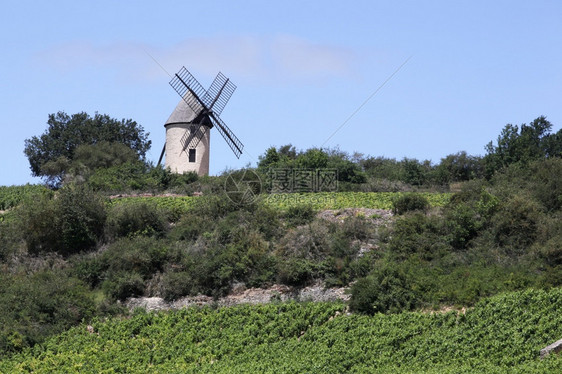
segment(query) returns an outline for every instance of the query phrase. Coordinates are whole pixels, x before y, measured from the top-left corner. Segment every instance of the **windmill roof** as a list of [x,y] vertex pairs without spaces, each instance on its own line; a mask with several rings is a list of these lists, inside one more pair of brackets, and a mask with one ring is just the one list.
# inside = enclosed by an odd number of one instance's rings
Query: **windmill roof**
[[176,107],[164,125],[179,123],[189,123],[194,120],[196,116],[195,112],[191,109],[183,99],[180,100]]

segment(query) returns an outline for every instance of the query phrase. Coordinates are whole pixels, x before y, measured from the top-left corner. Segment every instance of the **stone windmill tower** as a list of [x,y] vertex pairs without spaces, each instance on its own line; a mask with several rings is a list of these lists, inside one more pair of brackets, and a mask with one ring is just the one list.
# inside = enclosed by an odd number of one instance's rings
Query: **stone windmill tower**
[[210,129],[216,127],[238,159],[244,146],[241,142],[219,117],[221,113],[236,87],[231,81],[219,72],[209,89],[205,90],[193,76],[184,67],[171,79],[170,84],[182,98],[165,124],[166,132],[166,142],[162,151],[158,165],[166,155],[165,166],[175,173],[196,172],[200,176],[209,174]]

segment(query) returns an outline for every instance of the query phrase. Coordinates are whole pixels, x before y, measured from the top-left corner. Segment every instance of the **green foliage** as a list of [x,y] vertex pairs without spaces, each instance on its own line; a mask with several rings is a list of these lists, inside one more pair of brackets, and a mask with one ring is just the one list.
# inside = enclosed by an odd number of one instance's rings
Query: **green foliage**
[[438,180],[436,181],[440,184],[446,184],[454,182],[468,181],[477,178],[482,178],[484,173],[483,164],[481,157],[469,155],[464,151],[449,155],[442,159],[436,170]]
[[486,146],[487,154],[484,160],[489,177],[506,166],[517,163],[528,163],[535,160],[562,156],[562,132],[551,134],[552,125],[544,116],[540,116],[528,125],[523,123],[519,128],[517,125],[507,124],[498,137],[496,145],[491,142]]
[[118,142],[101,141],[94,144],[81,144],[77,146],[74,152],[73,165],[74,169],[85,169],[91,171],[100,168],[107,168],[137,161],[140,157],[135,151],[125,144]]
[[420,211],[425,212],[429,209],[430,205],[429,200],[425,196],[415,193],[407,193],[409,194],[400,195],[395,198],[392,202],[394,214],[403,214],[407,212],[414,211]]
[[45,194],[49,194],[50,192],[47,188],[41,185],[37,185],[25,184],[27,185],[15,186],[0,186],[0,210],[7,210],[13,208],[17,206],[23,202],[28,199],[32,199],[39,195]]
[[360,314],[342,315],[343,304],[310,303],[302,304],[290,303],[224,308],[193,308],[167,313],[137,312],[132,318],[92,322],[93,334],[82,325],[49,340],[39,349],[29,350],[0,361],[0,371],[14,373],[31,371],[47,374],[55,367],[62,372],[87,372],[126,371],[131,373],[160,372],[238,373],[247,372],[313,372],[332,373],[355,372],[400,373],[537,373],[558,372],[562,367],[562,358],[555,354],[544,360],[538,359],[539,349],[557,340],[562,333],[562,319],[557,311],[562,307],[562,291],[555,289],[547,292],[532,290],[502,295],[485,300],[465,312],[431,313],[408,312],[399,314],[365,316]]
[[529,166],[531,185],[529,189],[537,200],[539,202],[544,206],[546,210],[551,212],[559,210],[562,208],[562,159],[558,158],[536,161]]
[[[334,210],[348,208],[393,209],[393,202],[407,194],[399,192],[322,192],[318,193],[288,194],[270,194],[265,196],[264,203],[277,209],[285,210],[293,206],[309,205],[318,210]],[[416,194],[428,200],[431,207],[441,207],[447,204],[451,195],[448,193],[435,193],[421,192]]]
[[105,168],[98,168],[88,177],[88,184],[94,191],[115,192],[121,192],[145,190],[159,190],[163,188],[159,183],[159,179],[153,178],[146,164],[142,162],[138,161],[136,162],[129,162]]
[[371,315],[377,313],[396,313],[413,309],[416,305],[416,296],[410,287],[411,283],[406,274],[398,268],[392,267],[376,268],[368,277],[358,279],[351,287],[351,298],[349,304],[351,310],[357,312]]
[[93,248],[102,236],[106,217],[105,204],[101,199],[86,188],[71,185],[60,190],[53,198],[44,196],[33,202],[27,202],[18,213],[21,232],[26,241],[27,247],[30,253],[51,252],[57,252],[63,255],[68,255]]
[[498,211],[492,218],[493,231],[495,236],[495,240],[497,244],[507,249],[516,251],[525,249],[533,243],[537,235],[537,227],[541,209],[539,205],[527,196],[518,194],[510,198],[500,207]]
[[188,295],[195,293],[196,288],[194,284],[195,282],[192,276],[189,272],[182,271],[180,272],[169,272],[165,273],[163,281],[162,290],[162,297],[168,301],[172,301],[177,299],[183,296]]
[[498,198],[487,191],[481,182],[473,182],[464,185],[462,191],[453,195],[449,203],[445,208],[444,216],[450,242],[455,249],[466,249],[471,241],[476,238],[483,228],[489,225],[491,216],[497,211],[500,203]]
[[[211,209],[208,216],[200,213],[196,208],[182,217],[171,231],[169,237],[177,242],[171,255],[169,265],[163,279],[164,294],[168,298],[175,298],[189,294],[203,293],[215,296],[220,296],[228,292],[234,282],[242,282],[251,287],[266,286],[275,280],[275,259],[271,251],[269,240],[276,240],[280,226],[277,216],[273,210],[259,205],[253,210],[243,210],[233,211],[217,217],[215,209]],[[188,276],[190,283],[175,290],[171,290],[169,285],[177,284],[177,280]]]
[[92,316],[94,311],[93,301],[82,284],[77,279],[67,277],[63,272],[41,271],[29,276],[22,274],[12,275],[0,274],[0,358],[5,353],[17,352],[24,348],[43,341],[48,336],[65,330]]
[[310,205],[298,205],[294,206],[290,206],[285,213],[284,217],[288,222],[291,226],[297,226],[309,223],[315,218],[316,212],[314,208]]
[[75,159],[77,147],[81,145],[92,145],[104,142],[114,142],[124,144],[135,152],[139,160],[144,160],[145,155],[149,148],[151,143],[141,126],[129,119],[119,121],[106,115],[101,115],[97,113],[92,117],[83,112],[70,116],[63,112],[59,112],[55,114],[50,114],[47,123],[49,128],[39,137],[35,136],[25,141],[25,148],[24,152],[28,158],[33,176],[45,176],[52,185],[59,185],[71,162]]
[[278,148],[271,147],[266,150],[265,154],[259,157],[258,167],[258,171],[265,174],[271,169],[307,169],[311,170],[328,169],[337,170],[338,181],[346,183],[359,184],[366,182],[366,178],[359,165],[351,160],[348,154],[337,149],[327,149],[311,148],[305,151],[299,151],[298,153],[292,145],[287,145]]
[[396,221],[390,242],[388,247],[391,254],[401,259],[405,259],[413,255],[418,258],[428,261],[441,256],[450,250],[443,231],[443,225],[438,217],[427,216],[419,212],[413,214],[404,216]]
[[111,273],[111,277],[102,283],[102,288],[108,297],[117,300],[124,300],[129,297],[143,296],[145,288],[145,283],[141,275],[136,272],[119,272],[115,273]]
[[429,169],[430,165],[429,162],[424,163],[420,163],[417,159],[412,159],[404,158],[401,163],[402,165],[402,172],[403,174],[401,178],[404,182],[414,186],[420,186],[426,183],[427,177],[426,169]]
[[105,230],[107,236],[112,239],[122,237],[139,235],[156,236],[162,236],[167,229],[166,215],[164,211],[154,204],[151,204],[144,201],[131,201],[130,203],[113,205],[109,210]]

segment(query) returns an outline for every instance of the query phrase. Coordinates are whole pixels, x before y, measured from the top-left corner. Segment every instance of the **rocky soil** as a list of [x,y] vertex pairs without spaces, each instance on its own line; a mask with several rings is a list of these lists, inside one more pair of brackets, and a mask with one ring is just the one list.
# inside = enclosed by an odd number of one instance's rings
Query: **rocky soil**
[[194,306],[212,305],[225,306],[232,306],[242,304],[259,304],[280,301],[313,301],[317,302],[328,301],[348,301],[350,296],[346,292],[346,288],[325,288],[320,283],[312,286],[298,289],[294,289],[284,285],[275,285],[267,289],[257,288],[244,289],[243,286],[235,287],[231,294],[216,300],[209,296],[201,295],[184,297],[174,301],[168,302],[159,297],[149,297],[131,298],[125,301],[125,306],[131,310],[138,307],[144,308],[149,311],[153,311],[179,309]]
[[[231,306],[241,304],[258,304],[279,301],[312,301],[316,302],[331,301],[348,301],[350,296],[346,292],[347,288],[325,288],[321,282],[311,286],[297,289],[282,285],[274,285],[268,289],[258,288],[251,288],[247,289],[241,284],[234,287],[232,293],[217,300],[209,296],[201,295],[184,297],[174,301],[169,302],[160,297],[148,297],[130,298],[123,304],[131,310],[138,307],[151,311],[178,309],[194,306],[212,305],[225,306]],[[332,222],[343,223],[346,218],[354,216],[361,216],[377,227],[390,225],[393,220],[393,213],[389,210],[360,208],[346,208],[337,210],[325,210],[318,213],[318,217]],[[361,243],[358,255],[361,256],[368,251],[378,249],[377,243]]]

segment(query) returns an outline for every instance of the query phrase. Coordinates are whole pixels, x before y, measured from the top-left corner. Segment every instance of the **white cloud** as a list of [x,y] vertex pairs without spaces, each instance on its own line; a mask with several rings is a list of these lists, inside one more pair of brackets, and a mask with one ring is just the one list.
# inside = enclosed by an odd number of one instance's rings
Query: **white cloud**
[[281,71],[293,76],[303,77],[310,76],[310,77],[336,75],[337,76],[348,75],[352,69],[353,54],[351,50],[344,48],[335,46],[316,44],[291,36],[278,36],[269,46],[272,59]]
[[227,74],[236,74],[262,81],[271,81],[275,82],[296,79],[316,80],[320,78],[348,76],[353,70],[354,54],[351,50],[337,46],[316,44],[293,36],[284,35],[271,38],[262,38],[249,36],[214,38],[190,38],[169,47],[163,47],[131,42],[124,42],[101,45],[77,41],[60,45],[41,52],[37,57],[49,67],[65,72],[94,67],[112,69],[127,79],[154,81],[161,78],[162,70],[147,54],[151,55],[165,70],[172,74],[183,65],[190,69],[213,76],[221,70]]

